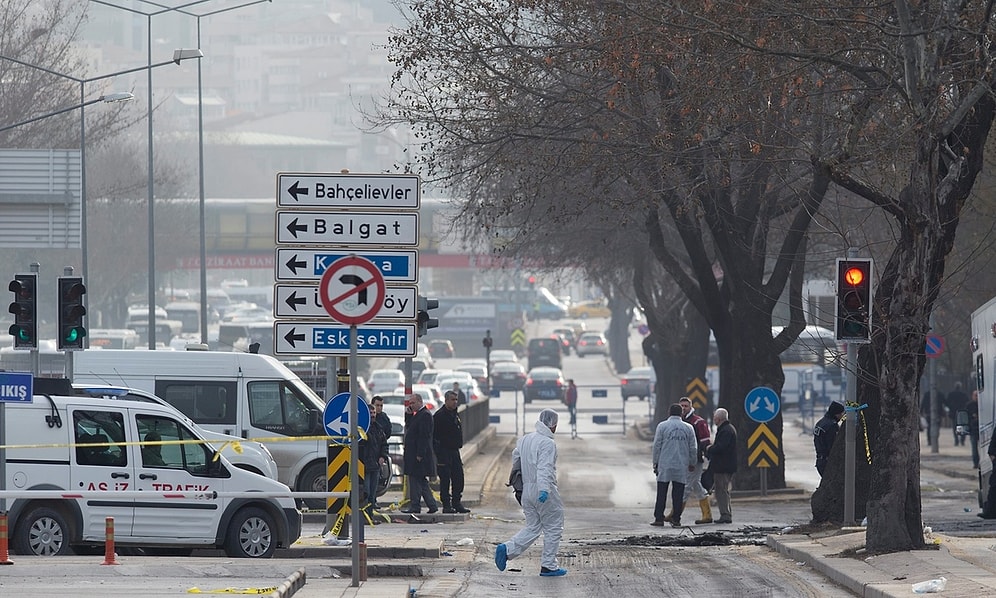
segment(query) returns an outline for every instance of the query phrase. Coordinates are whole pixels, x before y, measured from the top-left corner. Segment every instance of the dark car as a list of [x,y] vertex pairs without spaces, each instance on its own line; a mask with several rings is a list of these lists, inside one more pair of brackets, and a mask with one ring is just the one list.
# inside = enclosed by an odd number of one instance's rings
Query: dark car
[[555,328],[552,333],[561,336],[563,355],[569,355],[571,350],[576,344],[576,337],[573,328]]
[[531,370],[536,367],[545,366],[553,367],[558,369],[562,367],[562,344],[559,336],[553,336],[549,337],[534,338],[529,341],[527,349],[528,363],[528,369]]
[[452,358],[455,354],[454,348],[450,340],[442,339],[436,339],[429,342],[429,353],[432,358]]
[[492,388],[498,390],[509,390],[520,391],[523,389],[527,375],[524,367],[520,364],[516,362],[497,362],[491,367]]
[[487,368],[482,365],[463,364],[455,368],[455,371],[460,371],[468,373],[475,380],[482,391],[486,394],[489,392],[489,385],[488,381]]
[[631,397],[638,397],[641,401],[650,397],[653,390],[653,383],[655,379],[655,374],[653,368],[649,367],[637,367],[632,369],[620,378],[620,386],[622,397],[624,401]]
[[560,369],[551,367],[538,367],[530,370],[526,378],[523,395],[525,403],[529,403],[533,400],[555,400],[564,402],[567,384]]

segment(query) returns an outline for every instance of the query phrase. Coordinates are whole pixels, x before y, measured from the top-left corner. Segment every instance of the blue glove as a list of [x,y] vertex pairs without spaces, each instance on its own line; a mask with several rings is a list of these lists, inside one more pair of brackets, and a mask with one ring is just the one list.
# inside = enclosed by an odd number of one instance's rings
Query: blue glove
[[538,500],[541,503],[545,503],[547,500],[549,496],[548,491],[544,490],[539,493]]

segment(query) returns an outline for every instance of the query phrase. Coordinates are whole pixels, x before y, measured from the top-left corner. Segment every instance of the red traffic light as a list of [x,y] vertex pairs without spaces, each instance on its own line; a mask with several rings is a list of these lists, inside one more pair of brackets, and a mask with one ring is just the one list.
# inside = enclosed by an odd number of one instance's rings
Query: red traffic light
[[529,284],[535,284],[536,280],[536,277],[534,276],[529,276],[527,280]]
[[852,286],[856,286],[862,284],[865,278],[865,273],[861,268],[855,267],[850,267],[844,272],[843,278],[846,283]]

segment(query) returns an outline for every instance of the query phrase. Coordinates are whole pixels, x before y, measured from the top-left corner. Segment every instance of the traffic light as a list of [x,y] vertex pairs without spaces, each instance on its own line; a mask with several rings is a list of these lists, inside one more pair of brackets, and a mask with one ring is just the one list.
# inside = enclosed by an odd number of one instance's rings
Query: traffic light
[[536,277],[537,276],[531,275],[527,278],[527,282],[530,289],[535,288],[535,285],[537,281]]
[[58,277],[58,321],[57,344],[59,350],[84,350],[84,340],[87,334],[84,324],[84,318],[86,311],[83,301],[86,290],[81,277]]
[[870,342],[872,319],[872,260],[868,258],[853,258],[847,259],[837,258],[837,296],[835,320],[835,339],[853,342]]
[[431,318],[429,311],[438,308],[439,304],[438,299],[431,299],[419,295],[417,299],[417,316],[416,320],[417,326],[417,336],[421,337],[427,334],[428,330],[433,328],[437,328],[439,324],[439,319]]
[[9,328],[9,332],[14,338],[14,348],[38,349],[37,290],[37,274],[16,274],[14,279],[9,284],[9,290],[14,293],[14,300],[9,307],[9,312],[14,315],[14,323]]

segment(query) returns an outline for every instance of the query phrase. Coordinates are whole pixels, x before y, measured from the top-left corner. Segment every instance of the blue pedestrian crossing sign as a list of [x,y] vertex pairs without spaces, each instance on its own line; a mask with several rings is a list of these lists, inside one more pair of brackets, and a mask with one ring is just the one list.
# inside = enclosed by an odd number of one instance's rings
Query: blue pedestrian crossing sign
[[756,422],[761,423],[765,423],[771,421],[780,412],[780,399],[775,391],[767,387],[756,387],[748,392],[745,399],[745,411],[750,418]]
[[[350,432],[350,401],[351,393],[344,392],[335,395],[328,402],[323,413],[324,430],[328,436],[348,436]],[[366,402],[357,396],[357,429],[365,432],[369,429],[371,418],[369,407]]]

